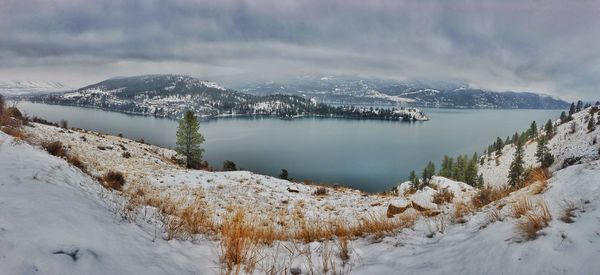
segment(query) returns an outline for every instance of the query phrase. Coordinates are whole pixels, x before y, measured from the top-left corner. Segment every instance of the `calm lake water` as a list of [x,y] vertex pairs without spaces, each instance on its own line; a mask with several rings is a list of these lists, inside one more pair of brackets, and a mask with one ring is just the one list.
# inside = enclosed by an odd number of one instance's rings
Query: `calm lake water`
[[[206,140],[204,157],[212,167],[221,168],[224,160],[232,160],[242,169],[264,174],[278,176],[282,168],[288,169],[290,177],[347,186],[370,192],[383,191],[406,179],[411,170],[420,172],[429,159],[438,162],[445,155],[471,154],[476,151],[481,152],[499,136],[505,138],[517,131],[525,130],[534,119],[541,125],[549,119],[558,117],[560,110],[477,110],[425,109],[426,114],[433,120],[426,122],[406,123],[369,120],[356,120],[307,118],[292,120],[282,120],[274,118],[230,118],[201,122],[201,131]],[[177,121],[151,117],[135,116],[93,109],[20,102],[18,107],[29,115],[34,115],[55,122],[66,119],[71,127],[78,127],[113,134],[121,133],[132,140],[142,138],[148,143],[174,148]]]

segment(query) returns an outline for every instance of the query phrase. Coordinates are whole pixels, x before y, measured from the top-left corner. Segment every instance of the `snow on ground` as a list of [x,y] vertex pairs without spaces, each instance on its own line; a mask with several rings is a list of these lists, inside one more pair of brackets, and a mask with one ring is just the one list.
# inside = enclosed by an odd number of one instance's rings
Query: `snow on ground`
[[[590,117],[589,108],[573,115],[573,121],[558,125],[555,131],[555,135],[549,142],[549,147],[551,152],[555,158],[554,164],[550,167],[550,171],[555,171],[562,168],[563,162],[569,158],[579,157],[586,161],[595,160],[599,158],[600,151],[600,125],[598,125],[594,131],[590,132],[587,129],[588,119]],[[479,171],[483,176],[486,184],[492,186],[503,186],[507,184],[509,168],[512,161],[515,150],[515,145],[506,145],[497,161],[493,154],[491,160],[486,159],[484,165],[479,165]],[[532,167],[539,166],[535,157],[537,142],[533,141],[526,144],[524,148],[524,159],[526,166]],[[576,129],[575,133],[571,133],[571,123],[575,123]],[[597,121],[599,115],[595,115]],[[598,142],[594,143],[595,138]],[[559,123],[556,120],[555,125]]]
[[5,274],[183,274],[218,273],[218,264],[212,243],[193,244],[189,242],[168,241],[155,237],[153,230],[124,221],[115,212],[114,206],[115,195],[105,190],[93,179],[65,162],[25,143],[14,143],[13,139],[0,131],[0,273]]

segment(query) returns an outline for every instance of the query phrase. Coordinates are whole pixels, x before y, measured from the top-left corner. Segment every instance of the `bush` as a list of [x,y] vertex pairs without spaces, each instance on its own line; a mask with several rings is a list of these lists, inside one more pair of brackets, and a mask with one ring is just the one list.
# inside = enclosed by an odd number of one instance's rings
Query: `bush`
[[512,190],[508,187],[504,188],[499,188],[485,187],[480,189],[476,195],[472,199],[472,203],[475,208],[479,208],[487,205],[493,202],[503,198],[509,195]]
[[60,123],[60,127],[65,129],[68,128],[68,122],[65,120],[61,120]]
[[123,152],[122,155],[123,158],[127,158],[127,159],[131,157],[131,154],[128,152]]
[[46,142],[42,144],[42,147],[49,153],[54,156],[61,157],[67,156],[66,155],[66,153],[64,149],[63,144],[59,141],[54,141],[52,142]]
[[281,175],[280,173],[279,178],[285,180],[289,180],[289,178],[288,171],[285,169],[281,169]]
[[320,188],[316,188],[318,189],[314,191],[313,195],[318,196],[325,196],[329,193],[328,192],[327,188],[323,187],[318,187]]
[[1,130],[7,134],[14,137],[18,139],[23,139],[25,138],[25,134],[24,133],[20,128],[21,127],[2,127]]
[[112,171],[108,171],[102,178],[103,181],[105,186],[120,191],[125,184],[125,180],[124,175],[120,172]]
[[81,161],[77,155],[72,155],[68,157],[67,160],[69,163],[83,171],[86,172],[86,168],[85,164]]
[[448,188],[444,188],[434,194],[433,197],[433,203],[440,205],[452,202],[454,198],[454,193],[449,191]]
[[223,170],[226,171],[237,171],[237,169],[236,165],[233,161],[227,160],[226,159],[223,163]]

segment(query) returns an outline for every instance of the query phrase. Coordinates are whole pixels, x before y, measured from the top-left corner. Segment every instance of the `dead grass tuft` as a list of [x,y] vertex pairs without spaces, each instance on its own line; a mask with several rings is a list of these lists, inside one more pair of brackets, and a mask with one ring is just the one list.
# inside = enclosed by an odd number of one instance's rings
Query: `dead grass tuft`
[[454,197],[454,193],[448,190],[448,188],[443,188],[437,192],[433,195],[433,203],[440,205],[447,203],[451,203],[453,201]]
[[527,196],[523,196],[511,205],[512,207],[512,217],[515,218],[519,218],[523,216],[532,210],[534,206],[531,202]]
[[538,236],[538,232],[542,229],[548,226],[551,219],[551,215],[548,209],[545,201],[541,200],[536,203],[536,208],[533,210],[525,214],[517,223],[517,230],[522,236],[526,240],[530,240],[534,239]]
[[578,208],[574,203],[570,201],[565,199],[562,204],[562,214],[560,218],[559,219],[564,222],[567,223],[573,223],[575,222],[573,218],[577,216],[574,213]]
[[66,152],[64,148],[62,143],[59,141],[53,141],[51,142],[46,142],[42,143],[42,147],[49,153],[54,156],[60,157],[64,157],[66,156]]
[[16,127],[4,126],[6,127],[1,127],[1,130],[5,133],[9,135],[14,137],[14,138],[19,140],[23,140],[26,138],[26,134],[22,131],[20,127]]
[[514,190],[508,187],[500,188],[485,187],[480,189],[476,195],[472,199],[472,205],[477,209],[508,196],[508,195]]
[[247,273],[251,274],[260,258],[259,247],[255,239],[255,235],[254,224],[247,219],[243,211],[237,211],[225,217],[221,227],[220,234],[220,258],[221,262],[227,271],[239,274],[242,266]]
[[120,191],[125,184],[125,179],[124,175],[120,172],[116,171],[108,171],[102,178],[102,180],[105,186],[112,189]]

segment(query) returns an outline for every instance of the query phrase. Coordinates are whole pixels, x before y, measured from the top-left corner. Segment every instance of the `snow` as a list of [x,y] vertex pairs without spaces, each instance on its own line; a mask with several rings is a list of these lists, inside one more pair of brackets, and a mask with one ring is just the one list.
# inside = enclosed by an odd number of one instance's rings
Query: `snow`
[[[63,160],[49,155],[27,144],[15,142],[5,134],[0,131],[0,202],[2,210],[0,214],[0,264],[3,274],[181,274],[216,273],[219,265],[215,263],[214,246],[209,243],[194,245],[188,242],[166,241],[155,237],[149,228],[124,221],[115,212],[114,204],[117,197],[99,186],[95,180],[69,165]],[[64,254],[72,253],[74,257]]]
[[59,82],[48,81],[48,82],[41,81],[21,80],[14,80],[10,81],[0,81],[0,94],[8,96],[14,96],[31,94],[51,92],[58,92],[63,91],[70,90],[70,88]]

